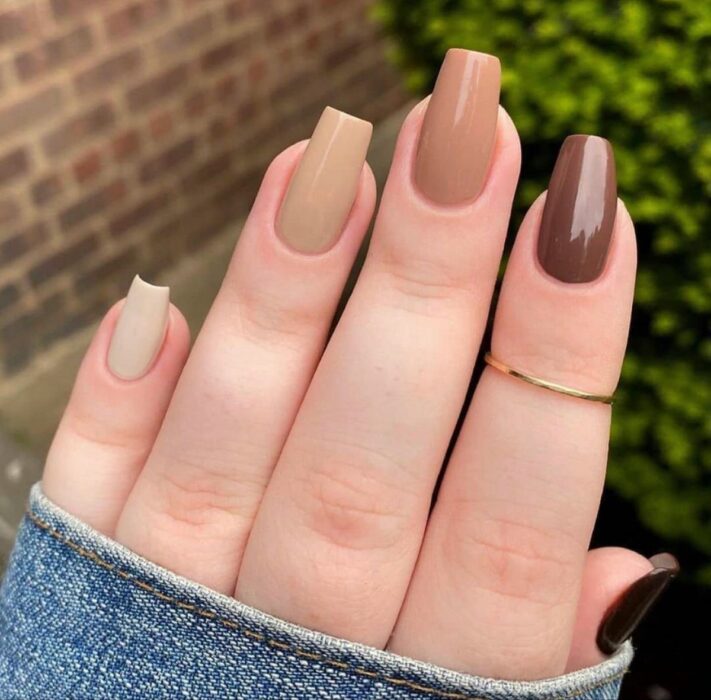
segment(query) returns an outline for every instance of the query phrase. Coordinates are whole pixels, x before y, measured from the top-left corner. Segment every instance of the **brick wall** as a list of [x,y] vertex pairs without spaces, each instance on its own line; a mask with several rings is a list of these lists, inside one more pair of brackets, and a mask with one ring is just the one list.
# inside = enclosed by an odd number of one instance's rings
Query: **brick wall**
[[266,163],[285,145],[307,136],[326,102],[375,121],[389,114],[404,98],[395,73],[385,64],[382,40],[367,17],[369,0],[4,0],[0,5],[0,376],[18,372],[53,343],[95,320],[126,288],[132,273],[139,271],[150,279],[183,256],[194,254],[248,205]]

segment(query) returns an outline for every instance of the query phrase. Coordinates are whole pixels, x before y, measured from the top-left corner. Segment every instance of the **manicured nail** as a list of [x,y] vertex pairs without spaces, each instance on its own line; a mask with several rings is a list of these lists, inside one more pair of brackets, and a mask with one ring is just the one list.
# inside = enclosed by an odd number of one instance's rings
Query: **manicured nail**
[[669,584],[679,572],[679,563],[673,555],[666,553],[655,555],[650,560],[654,569],[629,587],[613,605],[602,622],[597,639],[597,645],[604,654],[612,654],[630,637]]
[[546,272],[559,280],[569,283],[591,282],[601,274],[606,261],[616,213],[617,201],[616,171],[612,146],[607,140],[596,136],[574,135],[566,138],[560,150],[551,178],[544,208],[538,241],[538,258]]
[[500,88],[500,61],[495,57],[487,54],[459,49],[450,49],[445,56],[422,125],[415,166],[415,181],[418,187],[427,197],[440,204],[457,204],[476,198],[484,186],[495,141]]
[[350,212],[358,190],[361,174],[372,132],[371,123],[327,106],[321,116],[298,166],[292,177],[276,222],[277,233],[293,248],[302,253],[320,253],[331,247],[340,235]]
[[132,380],[143,376],[150,368],[162,345],[167,327],[169,310],[169,288],[147,284],[137,274],[132,283],[113,334],[108,354],[108,367],[114,375],[125,380]]

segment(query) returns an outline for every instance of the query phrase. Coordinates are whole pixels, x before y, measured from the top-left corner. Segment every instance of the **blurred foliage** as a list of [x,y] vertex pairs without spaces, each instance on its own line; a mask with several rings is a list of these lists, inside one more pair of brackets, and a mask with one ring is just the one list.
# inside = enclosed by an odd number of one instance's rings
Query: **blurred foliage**
[[524,145],[523,175],[517,202],[516,219],[545,187],[560,143],[568,133],[599,133],[614,142],[620,191],[637,226],[640,265],[630,346],[615,407],[609,485],[634,503],[644,524],[667,539],[674,540],[700,554],[697,575],[711,584],[711,565],[704,567],[711,554],[711,347],[711,249],[708,238],[711,213],[711,3],[697,0],[569,0],[557,3],[540,0],[378,0],[374,14],[396,40],[395,56],[413,92],[429,91],[446,48],[456,46],[497,54],[503,63],[502,101],[516,122]]

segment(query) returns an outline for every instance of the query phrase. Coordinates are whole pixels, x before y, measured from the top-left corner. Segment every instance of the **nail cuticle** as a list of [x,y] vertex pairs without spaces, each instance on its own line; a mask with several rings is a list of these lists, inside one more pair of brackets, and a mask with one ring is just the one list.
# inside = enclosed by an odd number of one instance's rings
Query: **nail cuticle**
[[665,553],[649,558],[654,568],[650,572],[632,584],[611,607],[605,616],[600,626],[596,641],[599,649],[605,654],[612,654],[630,637],[671,582],[679,574],[679,563],[673,555]]

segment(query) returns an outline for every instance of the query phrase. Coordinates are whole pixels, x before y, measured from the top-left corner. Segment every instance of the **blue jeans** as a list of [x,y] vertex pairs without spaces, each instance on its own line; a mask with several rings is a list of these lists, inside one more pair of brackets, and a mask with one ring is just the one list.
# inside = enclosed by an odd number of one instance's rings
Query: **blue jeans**
[[490,700],[600,700],[617,698],[621,679],[633,657],[629,642],[613,657],[598,666],[550,680],[535,682],[506,682],[465,675],[304,629],[274,618],[155,566],[88,527],[50,502],[35,485],[0,593],[0,699],[36,700],[156,698],[287,699]]

